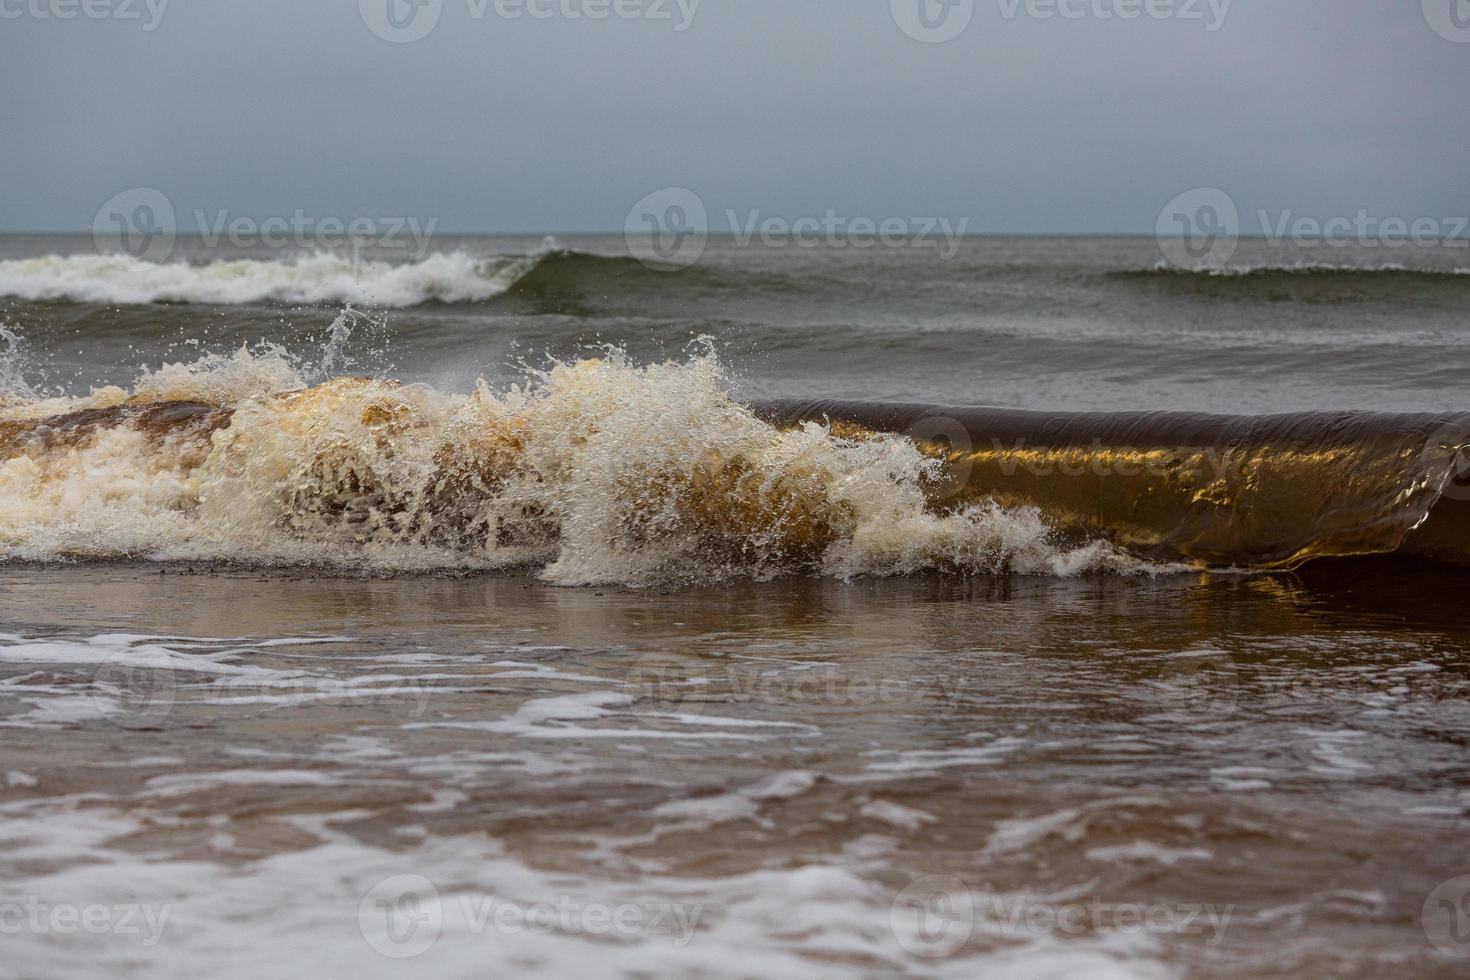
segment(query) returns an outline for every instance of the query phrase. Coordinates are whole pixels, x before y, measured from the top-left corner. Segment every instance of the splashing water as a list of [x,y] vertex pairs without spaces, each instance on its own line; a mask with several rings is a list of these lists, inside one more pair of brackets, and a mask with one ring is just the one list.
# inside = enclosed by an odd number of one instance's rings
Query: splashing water
[[459,251],[430,254],[415,261],[393,262],[322,252],[277,260],[255,259],[216,260],[200,265],[185,262],[155,263],[125,255],[59,255],[0,261],[0,295],[29,300],[65,300],[114,304],[179,303],[196,304],[301,303],[345,303],[386,308],[402,308],[430,302],[474,303],[500,296],[545,259],[563,253],[556,241],[549,239],[531,254],[482,257]]
[[7,400],[22,399],[35,399],[35,393],[25,380],[22,373],[24,350],[23,340],[17,332],[6,324],[0,323],[0,342],[5,346],[0,351],[0,404],[4,404]]
[[[1059,545],[1037,511],[980,505],[947,515],[930,512],[920,485],[936,464],[902,436],[843,439],[815,422],[784,430],[768,425],[729,396],[717,357],[706,351],[684,361],[637,366],[619,352],[537,371],[500,394],[483,384],[465,396],[382,380],[340,377],[311,388],[282,349],[242,350],[147,373],[128,392],[112,387],[66,403],[46,402],[45,437],[19,421],[37,418],[33,406],[19,405],[0,416],[14,420],[0,448],[0,556],[39,559],[124,556],[350,566],[372,571],[537,567],[551,583],[653,586],[805,573],[839,576],[906,574],[931,569],[1064,575],[1090,570],[1127,571],[1147,567],[1100,542],[1077,550]],[[330,366],[352,328],[345,312],[323,359]]]
[[350,304],[345,306],[330,326],[328,339],[323,349],[319,366],[307,376],[314,382],[323,382],[343,373],[355,363],[349,351],[349,343],[357,327],[364,325],[381,331],[387,329],[386,318],[367,314],[356,310]]

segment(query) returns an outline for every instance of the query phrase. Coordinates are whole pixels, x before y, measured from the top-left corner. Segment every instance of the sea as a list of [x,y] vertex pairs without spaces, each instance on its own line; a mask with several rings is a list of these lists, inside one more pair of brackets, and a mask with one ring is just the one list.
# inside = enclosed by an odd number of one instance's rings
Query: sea
[[1470,250],[1465,244],[1238,242],[1227,263],[1182,266],[1152,237],[963,237],[949,242],[708,237],[692,260],[623,236],[436,236],[420,250],[332,250],[179,238],[163,254],[102,249],[91,235],[1,235],[0,258],[0,977],[480,977],[1451,978],[1470,972],[1470,485]]

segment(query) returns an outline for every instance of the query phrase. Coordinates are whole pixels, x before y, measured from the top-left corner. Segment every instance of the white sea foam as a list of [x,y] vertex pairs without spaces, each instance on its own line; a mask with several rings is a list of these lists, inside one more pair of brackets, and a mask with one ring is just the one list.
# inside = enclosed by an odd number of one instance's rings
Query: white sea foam
[[484,258],[457,251],[432,254],[418,261],[402,263],[363,260],[332,253],[307,254],[286,260],[245,259],[192,264],[185,262],[153,263],[125,255],[69,255],[0,261],[0,295],[30,300],[63,300],[109,304],[142,304],[159,302],[232,305],[258,303],[347,303],[379,307],[408,307],[432,301],[458,303],[482,301],[503,293],[536,264],[543,252],[523,257]]
[[[502,392],[482,386],[467,396],[356,378],[340,378],[303,391],[304,375],[281,350],[243,350],[152,370],[127,391],[108,387],[81,399],[23,400],[0,406],[0,419],[18,422],[85,409],[116,409],[117,420],[69,437],[18,431],[0,450],[0,557],[46,560],[95,556],[322,564],[386,571],[537,566],[553,584],[671,585],[806,572],[842,577],[909,574],[935,569],[1065,576],[1094,571],[1135,572],[1149,567],[1104,544],[1064,547],[1036,510],[982,504],[949,514],[932,511],[921,487],[938,464],[901,436],[843,439],[817,423],[779,431],[730,398],[715,356],[637,367],[618,354],[556,366]],[[176,400],[220,406],[221,414],[202,428],[153,430],[129,420],[152,405]]]
[[1105,863],[1126,863],[1153,862],[1169,866],[1173,866],[1183,861],[1208,861],[1214,859],[1214,852],[1205,848],[1171,848],[1140,840],[1124,845],[1091,848],[1086,852],[1089,860]]
[[713,825],[735,821],[757,819],[763,804],[793,798],[806,792],[817,784],[817,775],[804,771],[791,771],[773,774],[752,785],[716,795],[675,801],[656,807],[652,814],[658,818],[675,821],[680,828],[707,828]]
[[[312,843],[283,853],[228,862],[145,853],[119,842],[143,828],[142,817],[63,799],[0,805],[0,831],[8,841],[0,900],[15,902],[26,926],[5,936],[6,968],[22,976],[193,978],[295,975],[360,978],[422,976],[669,976],[798,978],[1003,976],[1023,980],[1076,976],[1117,980],[1158,980],[1175,974],[1157,960],[1158,946],[1146,937],[1106,933],[1080,940],[1000,927],[977,908],[976,944],[938,959],[917,955],[906,917],[895,914],[894,893],[872,880],[866,861],[847,855],[723,877],[683,877],[650,868],[635,879],[599,873],[571,875],[535,869],[484,836],[426,837],[414,847],[390,851],[366,844],[332,826],[366,815],[359,811],[286,819]],[[50,911],[84,909],[98,928],[53,929]],[[216,850],[233,848],[236,837],[223,822],[210,839]]]

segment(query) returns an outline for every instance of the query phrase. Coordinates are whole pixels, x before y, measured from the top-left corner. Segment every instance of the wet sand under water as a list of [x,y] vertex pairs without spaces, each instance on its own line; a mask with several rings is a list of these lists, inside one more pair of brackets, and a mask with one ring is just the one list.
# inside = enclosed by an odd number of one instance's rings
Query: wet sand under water
[[[517,575],[359,579],[196,565],[0,566],[0,901],[50,925],[7,935],[4,971],[20,976],[198,976],[225,962],[236,975],[504,976],[536,966],[559,975],[1153,977],[1463,977],[1470,955],[1436,911],[1470,867],[1470,629],[1459,608],[1470,573],[1427,565],[1347,562],[1284,575],[1058,579],[922,577],[854,582],[796,578],[669,593],[553,588]],[[108,928],[67,930],[51,913],[63,907],[106,907]],[[138,932],[118,920],[135,906]]]

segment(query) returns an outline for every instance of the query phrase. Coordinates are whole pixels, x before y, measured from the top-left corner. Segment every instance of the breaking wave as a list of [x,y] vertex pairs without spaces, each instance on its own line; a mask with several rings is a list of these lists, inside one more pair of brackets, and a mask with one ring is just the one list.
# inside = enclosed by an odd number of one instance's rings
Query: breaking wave
[[595,291],[640,284],[668,283],[667,274],[629,257],[603,256],[563,249],[550,240],[531,254],[479,257],[460,251],[431,254],[418,261],[398,263],[359,259],[326,251],[285,260],[236,259],[193,264],[187,262],[153,263],[125,255],[76,255],[0,261],[0,295],[31,301],[62,301],[121,305],[163,303],[227,305],[264,304],[349,304],[382,308],[406,308],[428,303],[482,303],[502,296],[524,298],[542,308],[574,307],[580,296]]
[[979,501],[957,509],[932,506],[926,491],[942,465],[899,434],[842,438],[820,421],[774,426],[729,397],[716,356],[698,352],[685,361],[636,366],[618,352],[530,373],[510,389],[457,395],[388,381],[341,376],[312,387],[281,351],[245,351],[162,367],[131,387],[99,389],[87,397],[42,399],[13,393],[0,411],[0,558],[38,560],[132,557],[160,560],[231,560],[260,564],[307,564],[384,571],[534,567],[551,583],[663,586],[790,574],[895,575],[933,570],[1068,575],[1092,571],[1131,572],[1150,566],[1101,541],[1062,542],[1038,509]]
[[1154,268],[1107,273],[1105,278],[1172,293],[1222,299],[1292,301],[1311,303],[1342,303],[1380,300],[1411,301],[1440,297],[1462,299],[1470,295],[1470,268],[1435,270],[1390,265],[1358,266],[1302,263],[1282,266],[1254,265],[1184,269],[1162,264]]
[[1156,413],[1067,415],[1002,410],[831,402],[738,403],[707,340],[683,360],[638,366],[619,350],[526,372],[514,385],[459,394],[382,379],[335,376],[355,313],[348,309],[335,325],[320,364],[309,368],[272,345],[171,364],[84,397],[44,397],[23,384],[15,332],[0,335],[0,558],[49,561],[121,557],[349,567],[370,572],[535,568],[552,583],[663,586],[796,574],[848,577],[941,572],[1065,575],[1179,568],[1290,569],[1312,559],[1402,553],[1470,564],[1470,416],[1327,413],[1248,417]]

